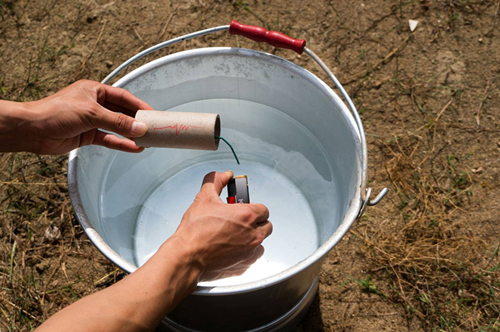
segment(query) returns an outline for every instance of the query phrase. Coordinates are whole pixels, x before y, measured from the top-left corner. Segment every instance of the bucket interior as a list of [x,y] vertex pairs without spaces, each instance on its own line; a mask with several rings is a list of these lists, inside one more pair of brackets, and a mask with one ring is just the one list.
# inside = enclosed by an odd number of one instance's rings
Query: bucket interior
[[[232,170],[237,175],[248,175],[250,201],[264,204],[269,208],[274,230],[272,235],[264,241],[265,255],[242,276],[202,283],[201,286],[228,286],[259,280],[286,270],[307,258],[332,236],[342,222],[359,187],[359,139],[351,118],[341,100],[322,82],[306,70],[283,59],[256,51],[227,48],[208,48],[182,52],[159,59],[132,72],[115,84],[128,90],[158,110],[218,113],[221,119],[221,135],[232,144],[242,164],[237,165],[228,147],[221,142],[218,151],[208,151],[150,148],[139,154],[131,154],[109,150],[96,146],[82,147],[72,162],[76,162],[75,180],[80,200],[95,236],[100,238],[123,259],[134,266],[141,266],[176,229],[183,215],[199,190],[204,175],[212,171]],[[228,193],[225,189],[221,196],[223,202]]]

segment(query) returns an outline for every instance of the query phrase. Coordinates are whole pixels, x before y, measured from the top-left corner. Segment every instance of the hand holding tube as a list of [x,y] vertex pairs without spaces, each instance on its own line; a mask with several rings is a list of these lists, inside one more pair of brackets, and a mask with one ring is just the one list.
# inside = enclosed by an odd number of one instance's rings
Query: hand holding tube
[[132,140],[101,131],[100,129],[111,131],[125,137],[140,137],[146,133],[148,127],[143,123],[133,119],[138,109],[152,109],[148,104],[136,97],[126,90],[91,81],[81,80],[71,85],[49,97],[34,102],[18,103],[6,101],[0,101],[0,152],[25,151],[43,154],[63,154],[81,146],[94,144],[128,152],[141,152],[144,148],[138,147]]

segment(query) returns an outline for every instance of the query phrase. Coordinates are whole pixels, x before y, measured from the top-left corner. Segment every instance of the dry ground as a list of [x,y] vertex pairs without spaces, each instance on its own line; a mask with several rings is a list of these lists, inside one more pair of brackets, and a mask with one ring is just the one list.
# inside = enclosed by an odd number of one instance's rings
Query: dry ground
[[[376,192],[386,185],[391,190],[387,198],[376,207],[371,207],[326,259],[322,272],[319,296],[297,331],[500,331],[500,260],[498,253],[500,242],[500,164],[500,79],[500,1],[458,0],[378,0],[370,1],[214,0],[170,1],[54,0],[32,1],[0,0],[0,98],[21,101],[44,98],[81,77],[101,81],[112,69],[137,52],[168,38],[200,29],[229,23],[233,18],[248,24],[262,25],[301,38],[331,66],[358,106],[365,125],[369,147],[370,184]],[[97,252],[80,229],[73,215],[66,184],[66,156],[39,156],[21,153],[0,155],[0,331],[30,331],[63,306],[111,284],[124,275]],[[308,57],[220,34],[188,42],[158,54],[206,46],[238,46],[264,50],[291,60],[316,73],[317,69]],[[419,20],[418,28],[411,34],[407,19]]]

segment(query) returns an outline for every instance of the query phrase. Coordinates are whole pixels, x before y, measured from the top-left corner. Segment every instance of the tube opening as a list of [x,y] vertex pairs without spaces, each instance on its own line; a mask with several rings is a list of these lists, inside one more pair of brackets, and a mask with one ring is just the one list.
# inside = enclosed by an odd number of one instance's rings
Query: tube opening
[[221,126],[220,121],[220,117],[218,114],[215,121],[214,138],[214,142],[215,146],[214,150],[218,150],[220,141],[219,136],[220,136]]

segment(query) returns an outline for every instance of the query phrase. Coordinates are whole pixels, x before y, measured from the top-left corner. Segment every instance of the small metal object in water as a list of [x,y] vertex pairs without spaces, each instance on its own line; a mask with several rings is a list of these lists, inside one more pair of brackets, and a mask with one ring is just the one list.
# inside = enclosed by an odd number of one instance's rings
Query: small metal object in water
[[250,203],[248,183],[248,179],[246,175],[240,175],[233,178],[229,180],[227,187],[228,194],[227,201],[228,204],[245,203]]

